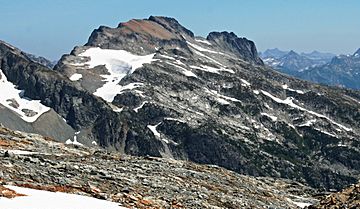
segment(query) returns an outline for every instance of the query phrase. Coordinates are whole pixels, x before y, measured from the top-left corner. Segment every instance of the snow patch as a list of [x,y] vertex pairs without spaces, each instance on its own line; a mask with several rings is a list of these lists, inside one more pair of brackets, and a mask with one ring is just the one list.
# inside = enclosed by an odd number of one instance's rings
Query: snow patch
[[77,135],[81,132],[76,132],[73,138],[73,141],[71,141],[71,139],[66,140],[65,144],[70,145],[70,144],[80,146],[85,146],[83,144],[77,141]]
[[355,102],[359,103],[360,105],[360,101],[353,98],[347,95],[345,95],[346,97],[354,101]]
[[1,69],[0,70],[0,104],[4,105],[4,106],[20,115],[20,118],[27,122],[31,123],[36,121],[41,115],[49,111],[50,108],[42,104],[41,104],[40,100],[32,100],[25,98],[21,96],[24,92],[22,90],[18,90],[14,84],[7,80],[7,78]]
[[298,125],[298,127],[302,127],[307,126],[309,127],[313,125],[316,121],[316,119],[312,119],[308,121],[303,124]]
[[297,200],[296,201],[289,199],[291,198],[286,198],[287,200],[288,201],[294,204],[298,207],[300,208],[304,208],[309,206],[313,204],[312,203],[306,202],[299,202],[301,201],[305,201],[309,200],[309,199],[296,196],[293,197],[299,197],[295,199]]
[[220,74],[221,71],[228,72],[234,74],[235,72],[233,70],[222,67],[218,68],[213,67],[205,65],[201,65],[200,67],[192,65],[191,67],[190,65],[191,68],[200,70],[212,73],[219,74]]
[[145,104],[150,103],[147,101],[146,101],[142,102],[142,104],[140,106],[133,109],[137,114],[138,112]]
[[181,122],[182,123],[187,123],[183,120],[174,118],[166,117],[168,118],[164,118],[164,120],[173,121]]
[[68,78],[72,81],[77,81],[81,79],[83,77],[82,74],[76,73],[74,74]]
[[120,207],[118,203],[98,199],[90,197],[73,194],[46,191],[6,185],[5,187],[14,191],[20,194],[24,194],[25,196],[16,197],[11,199],[0,197],[0,202],[1,208],[12,209],[20,209],[24,208],[29,209],[67,209],[71,208],[82,209],[97,209],[101,208],[112,209],[125,209],[124,207]]
[[263,116],[265,116],[269,118],[273,121],[277,121],[277,117],[269,114],[267,113],[259,113]]
[[339,147],[347,147],[348,145],[342,142],[340,142],[336,145]]
[[161,138],[160,137],[160,133],[156,130],[157,126],[158,126],[162,123],[161,122],[155,125],[147,125],[147,127],[151,130],[155,137]]
[[238,125],[240,128],[245,130],[250,131],[251,129],[252,128],[242,125]]
[[177,60],[174,58],[166,55],[160,54],[158,55],[164,58],[172,60]]
[[124,109],[124,107],[121,107],[121,108],[117,106],[112,104],[113,103],[108,103],[110,107],[111,107],[113,111],[119,113],[123,111]]
[[293,201],[293,203],[297,206],[301,208],[304,208],[313,204],[310,203],[300,202],[297,202]]
[[336,138],[338,137],[334,134],[328,132],[324,130],[318,129],[320,128],[316,128],[314,129],[324,134],[332,137]]
[[240,79],[242,83],[242,85],[247,86],[251,86],[251,84],[247,81],[243,79]]
[[101,75],[104,78],[105,84],[94,92],[94,95],[98,96],[109,102],[112,102],[115,96],[121,92],[122,86],[118,84],[124,76],[131,74],[137,69],[141,67],[146,63],[150,63],[155,60],[153,58],[155,54],[153,54],[142,56],[132,54],[124,50],[102,49],[97,47],[95,48],[90,48],[78,55],[85,57],[90,57],[90,61],[85,62],[90,68],[97,66],[104,65],[107,69],[109,74]]
[[221,94],[214,90],[210,90],[206,88],[204,88],[206,93],[210,94],[214,96],[215,96],[216,100],[220,103],[224,105],[229,105],[231,104],[227,101],[237,102],[241,102],[241,101],[235,98],[226,96]]
[[195,41],[209,45],[212,45],[210,42],[204,39],[195,39]]
[[200,46],[187,41],[187,44],[194,48],[195,49],[202,52],[207,52],[211,53],[224,55],[224,53],[219,52],[207,49]]
[[[159,124],[153,125],[147,125],[147,129],[148,127],[152,133],[153,133],[155,137],[164,142],[167,144],[171,143],[170,142],[169,140],[163,138],[162,139],[160,134],[156,129],[162,122],[157,123]],[[176,145],[178,144],[174,142],[173,142],[172,143]]]
[[23,150],[6,150],[8,153],[16,155],[28,155],[39,154],[41,153],[35,152],[34,152]]
[[269,58],[263,59],[263,60],[265,63],[266,64],[272,67],[275,67],[281,63],[275,59],[271,57]]
[[299,94],[305,94],[305,92],[301,90],[294,90],[296,89],[289,88],[287,84],[286,84],[282,85],[282,87],[283,89],[298,93]]
[[175,64],[168,62],[166,63],[173,66],[174,66],[182,70],[182,72],[185,76],[189,77],[193,77],[197,78],[197,76],[192,72],[176,64]]
[[199,51],[195,50],[193,50],[195,54],[196,53],[198,55],[203,57],[221,66],[225,68],[227,67],[225,66],[219,62],[212,58],[204,54]]

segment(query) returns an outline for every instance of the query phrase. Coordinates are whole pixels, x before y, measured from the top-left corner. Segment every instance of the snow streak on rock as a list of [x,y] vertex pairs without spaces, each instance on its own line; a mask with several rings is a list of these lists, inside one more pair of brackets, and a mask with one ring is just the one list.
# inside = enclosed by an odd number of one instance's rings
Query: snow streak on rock
[[274,96],[267,92],[262,90],[261,92],[265,95],[269,97],[275,101],[275,102],[288,105],[291,107],[295,108],[313,115],[317,117],[322,118],[327,120],[333,124],[341,128],[346,131],[352,131],[352,129],[350,128],[348,128],[334,121],[326,116],[323,115],[310,110],[308,110],[293,103],[293,98],[289,97],[284,100],[281,99]]

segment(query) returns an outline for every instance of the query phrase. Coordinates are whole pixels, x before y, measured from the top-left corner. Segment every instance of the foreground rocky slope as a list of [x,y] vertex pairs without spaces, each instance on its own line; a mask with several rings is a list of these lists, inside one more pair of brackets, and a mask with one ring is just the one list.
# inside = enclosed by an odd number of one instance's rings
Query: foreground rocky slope
[[102,26],[93,32],[85,46],[75,47],[71,54],[63,56],[55,68],[51,70],[34,63],[6,45],[1,45],[0,68],[10,81],[24,89],[27,97],[41,100],[43,104],[51,108],[64,118],[73,129],[80,132],[77,136],[78,141],[87,145],[97,144],[110,150],[115,150],[122,154],[171,158],[191,161],[204,164],[215,164],[240,173],[255,176],[268,176],[292,179],[309,184],[314,187],[329,189],[339,189],[348,184],[358,182],[360,163],[359,155],[360,99],[360,92],[316,85],[280,74],[265,66],[257,55],[255,43],[227,32],[212,32],[205,38],[197,37],[190,31],[179,24],[175,19],[162,17],[151,17],[144,20],[132,20],[115,28]]
[[[85,195],[117,202],[123,206],[131,208],[260,208],[294,208],[311,204],[317,201],[309,196],[316,191],[299,183],[284,179],[262,178],[257,178],[241,175],[216,166],[194,164],[190,162],[151,157],[134,157],[107,152],[103,150],[81,146],[66,145],[38,135],[19,132],[0,127],[0,184],[10,184],[28,188]],[[6,196],[16,198],[17,194],[11,193]],[[2,196],[0,191],[0,202]]]

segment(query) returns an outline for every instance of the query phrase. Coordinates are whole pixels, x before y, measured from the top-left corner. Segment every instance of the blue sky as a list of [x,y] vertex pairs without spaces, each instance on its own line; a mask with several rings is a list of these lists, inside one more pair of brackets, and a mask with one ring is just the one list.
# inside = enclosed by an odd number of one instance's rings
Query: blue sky
[[235,0],[181,0],[177,1],[165,0],[60,0],[0,0],[0,39],[5,41],[25,51],[46,57],[53,60],[59,59],[62,54],[70,52],[75,45],[83,45],[93,30],[101,25],[115,27],[120,22],[125,22],[133,18],[146,18],[152,15],[158,15],[175,17],[183,25],[191,30],[197,35],[205,36],[211,31],[233,31],[238,35],[255,41],[259,50],[276,47],[287,50],[292,49],[298,52],[316,50],[337,53],[354,53],[360,46],[360,0]]

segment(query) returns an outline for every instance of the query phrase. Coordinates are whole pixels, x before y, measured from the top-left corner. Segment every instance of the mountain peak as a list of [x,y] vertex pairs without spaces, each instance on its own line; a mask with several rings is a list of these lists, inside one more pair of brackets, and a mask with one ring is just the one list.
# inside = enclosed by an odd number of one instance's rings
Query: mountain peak
[[287,54],[290,55],[300,55],[294,51],[294,50],[292,50]]
[[283,51],[278,48],[275,48],[271,49],[266,49],[261,55],[262,58],[266,58],[270,57],[278,59],[282,57],[288,53],[288,51]]
[[185,39],[193,39],[194,35],[191,31],[182,26],[175,18],[156,16],[151,16],[147,19],[132,19],[126,22],[119,23],[117,28],[113,28],[102,26],[92,32],[86,45],[87,46],[111,49],[121,49],[131,51],[135,51],[139,54],[144,54],[155,53],[156,48],[173,45],[180,47],[186,45]]
[[12,45],[0,40],[0,56],[6,55],[8,52],[12,52],[11,53],[23,58],[24,59],[28,60],[30,59],[27,55],[27,54],[23,52],[19,49],[13,46]]
[[13,46],[5,42],[0,40],[0,55],[3,51],[7,52],[9,50],[15,53],[20,54],[20,50]]
[[144,19],[138,20],[140,19],[133,19],[127,22],[121,23],[118,26],[118,28],[122,33],[127,34],[135,34],[142,35],[155,38],[168,40],[177,38],[177,37],[161,25],[153,21],[148,20]]
[[210,32],[206,39],[211,42],[214,43],[223,49],[231,52],[245,59],[245,60],[255,62],[256,64],[260,64],[263,65],[263,64],[262,60],[258,57],[258,53],[255,45],[253,41],[243,38],[238,37],[235,33],[231,32],[224,31],[222,32]]

